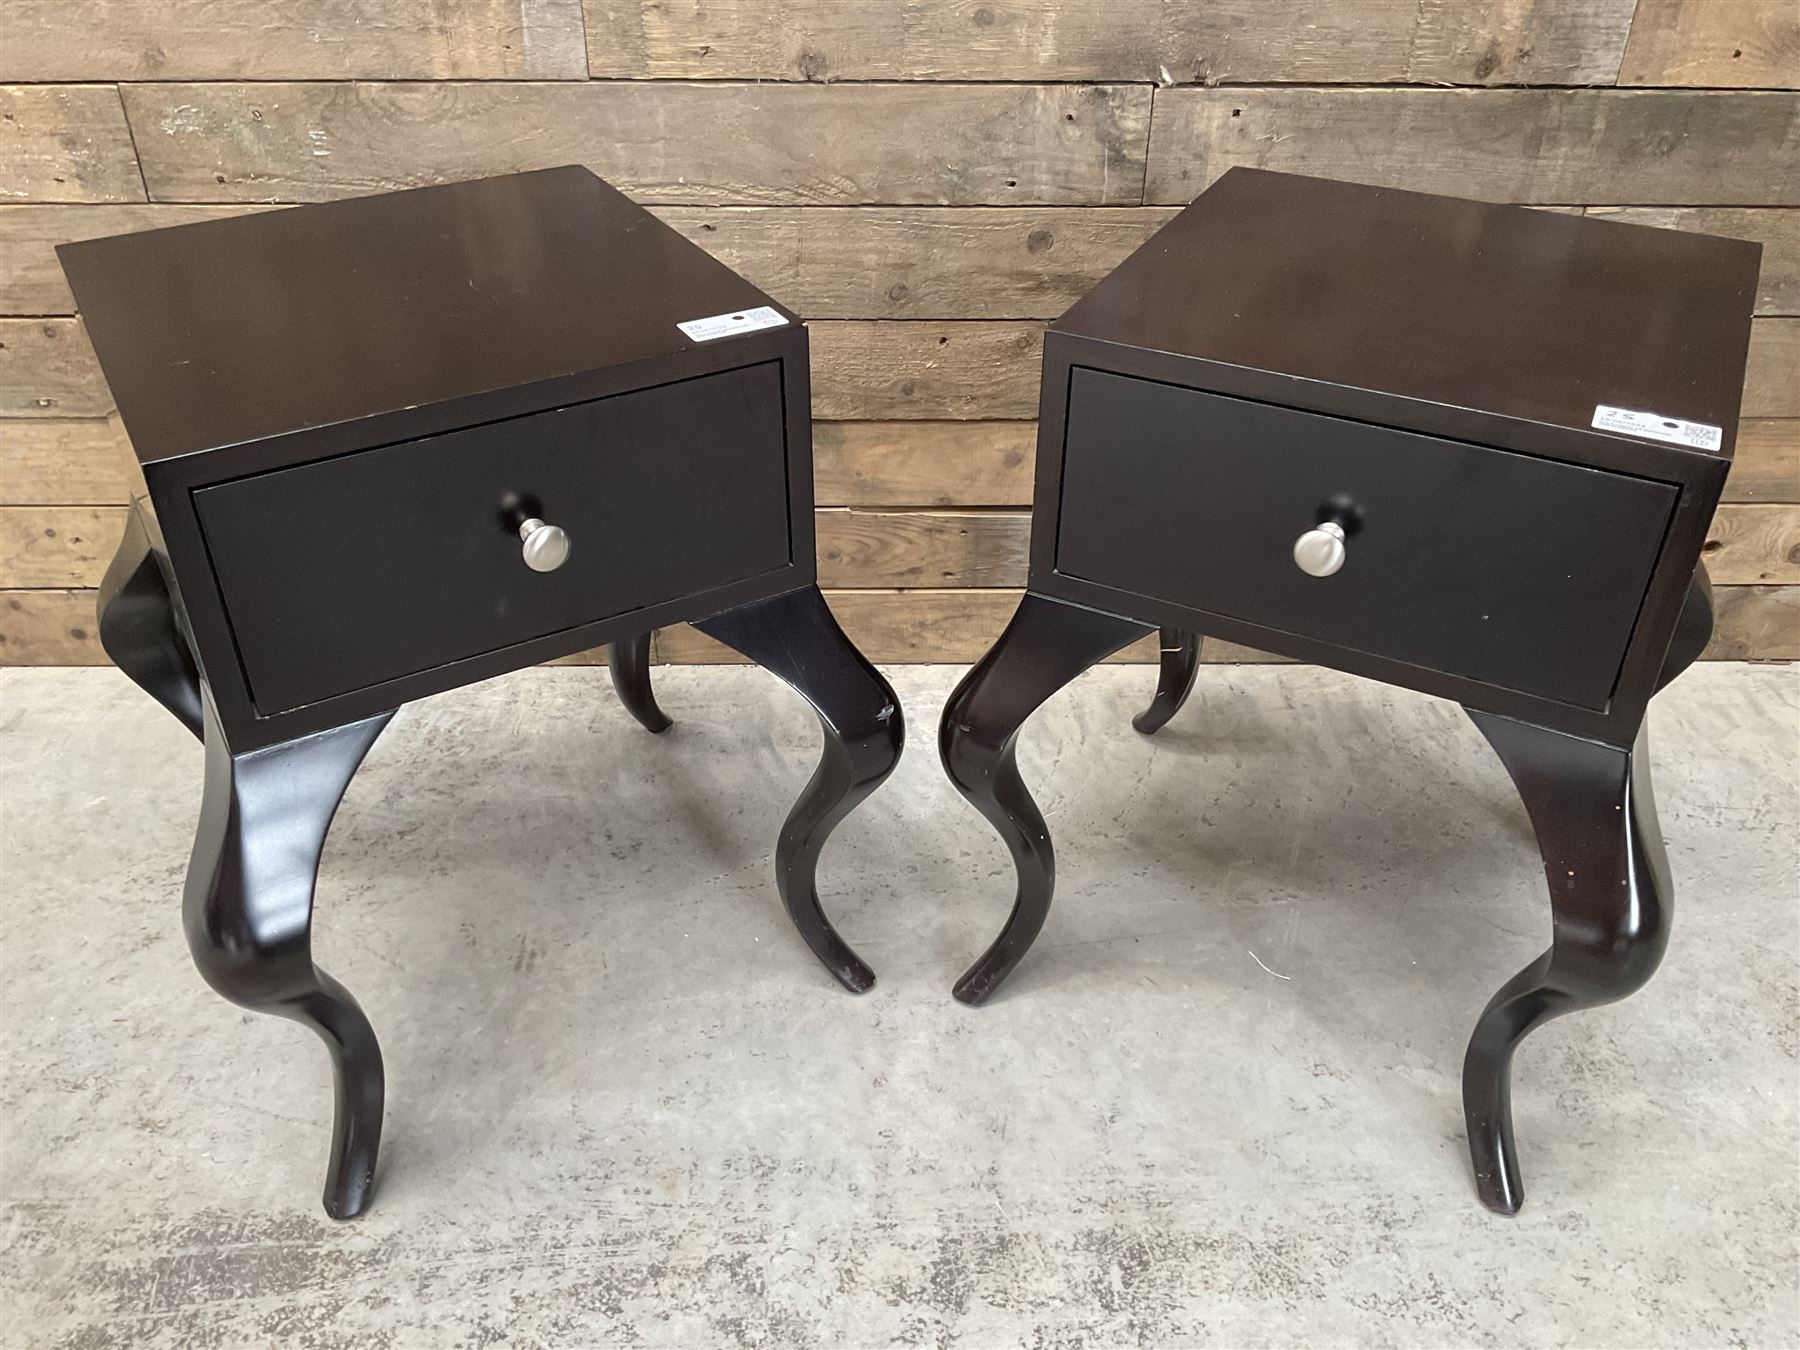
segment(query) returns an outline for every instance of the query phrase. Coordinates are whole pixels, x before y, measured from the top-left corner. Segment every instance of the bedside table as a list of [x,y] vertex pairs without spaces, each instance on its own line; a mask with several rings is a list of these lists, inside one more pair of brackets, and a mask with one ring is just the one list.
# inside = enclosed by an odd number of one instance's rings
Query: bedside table
[[893,690],[842,634],[815,585],[807,333],[792,314],[582,168],[567,167],[64,245],[59,253],[143,472],[146,490],[101,593],[100,638],[112,660],[205,742],[205,797],[185,897],[185,927],[200,973],[230,1001],[305,1023],[325,1039],[336,1069],[337,1107],[324,1207],[336,1218],[357,1214],[368,1200],[382,1125],[384,1075],[375,1035],[352,997],[312,963],[310,940],[315,872],[333,812],[365,753],[401,703],[606,643],[621,698],[651,732],[669,725],[650,695],[648,634],[686,620],[792,684],[820,714],[824,757],[781,831],[775,864],[780,895],[803,938],[840,983],[861,992],[874,977],[826,921],[814,885],[817,860],[830,831],[892,771],[902,748],[903,722]]
[[1543,856],[1554,916],[1552,946],[1500,991],[1479,1018],[1463,1071],[1466,1117],[1479,1194],[1492,1209],[1515,1212],[1523,1198],[1508,1103],[1511,1056],[1522,1038],[1547,1018],[1625,997],[1651,977],[1667,942],[1671,891],[1651,798],[1642,727],[1649,697],[1699,656],[1711,632],[1710,594],[1699,553],[1731,461],[1760,252],[1757,244],[1234,168],[1051,327],[1045,343],[1029,590],[1003,636],[950,697],[939,741],[947,774],[1007,842],[1019,873],[1015,906],[1001,935],[955,988],[961,1001],[983,1002],[1019,962],[1046,919],[1055,873],[1049,833],[1013,762],[1020,724],[1054,692],[1096,661],[1161,627],[1164,653],[1159,693],[1135,725],[1153,733],[1187,697],[1202,632],[1458,701],[1499,754],[1527,805]]

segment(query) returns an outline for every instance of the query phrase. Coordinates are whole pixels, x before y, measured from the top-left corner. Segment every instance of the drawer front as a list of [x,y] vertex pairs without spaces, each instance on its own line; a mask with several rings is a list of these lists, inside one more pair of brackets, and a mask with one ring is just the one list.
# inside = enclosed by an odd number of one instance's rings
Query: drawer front
[[[782,568],[790,562],[788,482],[780,362],[765,363],[198,489],[193,496],[253,701],[264,716]],[[571,552],[559,570],[537,573],[523,562],[521,540],[505,524],[506,503],[521,496],[536,500],[542,519],[567,531]]]
[[[1078,367],[1071,372],[1055,568],[1061,574],[1454,676],[1599,711],[1611,697],[1680,490],[1673,485]],[[1351,515],[1344,565],[1330,577],[1309,576],[1294,562],[1294,544],[1336,508]]]

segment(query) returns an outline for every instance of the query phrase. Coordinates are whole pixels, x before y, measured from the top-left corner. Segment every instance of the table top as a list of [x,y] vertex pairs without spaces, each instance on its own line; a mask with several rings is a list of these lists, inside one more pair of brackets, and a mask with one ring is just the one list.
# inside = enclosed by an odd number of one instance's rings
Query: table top
[[1721,428],[1720,456],[1729,456],[1734,443],[1761,249],[1756,243],[1259,170],[1233,168],[1051,326],[1053,331],[1586,431],[1603,405]]
[[795,315],[585,169],[571,166],[199,223],[64,245],[58,252],[139,461],[146,463],[681,353],[697,346],[676,324],[767,305],[795,324]]

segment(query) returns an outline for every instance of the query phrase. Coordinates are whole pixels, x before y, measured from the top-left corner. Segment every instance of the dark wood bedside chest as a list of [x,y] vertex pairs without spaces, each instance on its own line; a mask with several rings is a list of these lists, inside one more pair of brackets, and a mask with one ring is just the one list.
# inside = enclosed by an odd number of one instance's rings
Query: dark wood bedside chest
[[1054,875],[1050,835],[1013,762],[1018,728],[1041,703],[1085,668],[1160,626],[1165,653],[1160,688],[1136,727],[1152,733],[1178,709],[1193,681],[1200,632],[1459,701],[1501,757],[1527,805],[1543,854],[1554,916],[1553,945],[1487,1005],[1467,1052],[1463,1096],[1478,1188],[1492,1209],[1515,1212],[1523,1198],[1509,1111],[1509,1064],[1518,1041],[1546,1018],[1627,996],[1652,975],[1667,941],[1671,892],[1650,793],[1642,729],[1648,699],[1699,655],[1711,632],[1710,593],[1699,553],[1731,461],[1760,252],[1757,244],[1234,168],[1051,327],[1045,343],[1029,590],[1004,635],[951,696],[940,726],[940,750],[947,774],[1008,842],[1019,876],[1015,907],[1001,935],[955,988],[964,1002],[983,1002],[1022,958],[1048,914]]
[[653,628],[688,620],[793,685],[820,714],[824,757],[782,829],[775,854],[778,889],[802,937],[842,984],[861,992],[874,977],[825,920],[813,878],[828,833],[892,771],[902,747],[903,721],[893,690],[842,634],[815,585],[807,333],[791,313],[581,167],[568,167],[65,245],[59,253],[143,472],[146,491],[102,591],[99,635],[110,657],[206,743],[205,798],[184,900],[187,935],[201,974],[229,1000],[306,1023],[326,1041],[336,1066],[337,1111],[324,1206],[336,1218],[360,1212],[371,1190],[383,1110],[383,1067],[374,1034],[354,1000],[311,962],[312,887],[329,822],[358,764],[399,704],[603,643],[623,702],[654,733],[670,725],[650,696],[648,639]]

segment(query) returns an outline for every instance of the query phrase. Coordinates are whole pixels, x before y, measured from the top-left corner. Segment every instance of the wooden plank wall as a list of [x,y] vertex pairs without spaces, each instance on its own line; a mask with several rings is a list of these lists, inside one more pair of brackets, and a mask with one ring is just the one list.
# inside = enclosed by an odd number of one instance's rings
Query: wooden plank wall
[[[1024,578],[1040,329],[1229,165],[1262,165],[1759,239],[1767,248],[1737,465],[1708,548],[1721,611],[1713,657],[1800,659],[1800,4],[1788,0],[1007,0],[196,0],[0,0],[0,663],[96,663],[91,595],[119,532],[130,473],[119,427],[50,249],[58,241],[533,166],[582,161],[808,317],[814,334],[820,574],[846,624],[877,660],[972,661],[998,631]],[[663,659],[716,660],[719,650],[685,629],[659,637]],[[1254,655],[1219,643],[1215,660]]]

